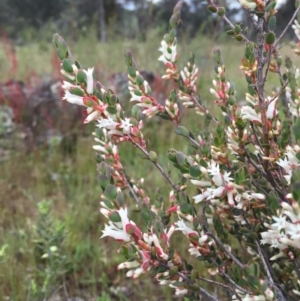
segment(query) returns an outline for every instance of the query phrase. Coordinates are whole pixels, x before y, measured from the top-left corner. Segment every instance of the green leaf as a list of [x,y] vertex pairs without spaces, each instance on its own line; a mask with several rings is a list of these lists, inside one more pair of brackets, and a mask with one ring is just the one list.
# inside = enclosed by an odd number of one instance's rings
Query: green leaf
[[275,10],[274,9],[276,5],[276,1],[272,1],[266,6],[265,11],[267,12],[271,10]]
[[208,11],[212,13],[216,13],[217,12],[217,8],[216,7],[212,5],[208,5],[207,8]]
[[84,91],[79,88],[75,87],[76,88],[71,88],[70,91],[70,93],[78,96],[83,96],[85,95]]
[[200,165],[205,168],[209,167],[208,166],[207,162],[205,160],[201,159],[200,161]]
[[300,118],[298,118],[296,122],[292,127],[292,131],[296,140],[299,140],[300,138],[300,123],[299,125]]
[[277,17],[273,16],[269,19],[268,24],[268,26],[271,31],[273,31],[275,28],[276,22],[276,18]]
[[106,110],[108,113],[113,115],[117,113],[117,109],[114,107],[110,106],[106,108]]
[[219,7],[218,6],[217,13],[220,17],[223,17],[225,15],[225,11],[226,12],[224,7]]
[[173,161],[171,162],[175,163],[177,162],[176,157],[177,151],[174,149],[170,149],[167,151],[167,155],[170,161]]
[[238,41],[243,41],[243,36],[239,34],[235,36],[235,39]]
[[186,163],[185,159],[185,155],[181,152],[177,152],[176,155],[176,159],[178,164],[180,165],[184,165]]
[[227,239],[227,235],[228,235],[226,231],[224,231],[224,227],[219,216],[216,213],[213,217],[213,224],[214,228],[216,231],[218,236],[221,238]]
[[112,212],[109,216],[109,220],[110,220],[115,223],[121,222],[121,218],[118,212]]
[[123,195],[122,191],[118,191],[117,194],[116,200],[119,206],[122,207],[124,204],[124,193]]
[[179,135],[183,135],[184,136],[189,137],[189,133],[190,134],[188,130],[189,129],[187,129],[183,126],[179,126],[173,131]]
[[299,204],[300,198],[300,182],[299,181],[295,182],[292,186],[292,191],[293,199],[297,201]]
[[190,166],[189,174],[194,178],[198,178],[201,174],[201,171],[198,165],[194,165]]
[[276,38],[274,32],[268,32],[265,37],[265,41],[268,45],[272,45],[275,41]]
[[144,78],[140,75],[139,74],[136,78],[136,83],[140,86],[142,86],[144,82]]
[[225,32],[227,33],[227,34],[232,36],[233,35],[235,34],[233,30],[229,30]]
[[57,48],[57,51],[56,49],[59,59],[61,60],[65,59],[67,56],[67,51],[62,50]]
[[110,179],[103,174],[100,174],[98,177],[98,178],[100,185],[102,187],[103,191],[107,185],[110,181]]
[[117,196],[117,187],[113,185],[109,184],[105,187],[104,196],[109,200],[115,200]]
[[73,61],[69,59],[65,59],[67,58],[63,59],[62,66],[64,71],[68,73],[72,73],[73,71],[73,66],[72,68]]
[[191,214],[192,208],[193,207],[189,204],[187,203],[183,203],[181,204],[180,205],[180,211],[184,214]]
[[81,84],[85,83],[87,77],[85,72],[83,70],[79,70],[76,76],[76,78],[77,82]]
[[240,26],[236,24],[234,30],[235,33],[238,34],[241,32],[241,27]]
[[136,76],[136,69],[134,67],[130,66],[128,68],[128,72],[129,76],[135,78]]
[[115,207],[110,201],[106,199],[102,199],[102,200],[106,206],[110,209],[115,209]]

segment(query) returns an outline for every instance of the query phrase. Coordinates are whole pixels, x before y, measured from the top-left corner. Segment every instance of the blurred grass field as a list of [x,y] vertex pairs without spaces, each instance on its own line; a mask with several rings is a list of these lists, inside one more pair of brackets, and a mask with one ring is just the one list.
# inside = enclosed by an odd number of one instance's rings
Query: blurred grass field
[[[116,252],[118,244],[109,240],[99,240],[104,221],[99,212],[100,187],[97,183],[97,176],[95,156],[92,149],[93,139],[91,135],[79,139],[76,146],[76,152],[69,156],[63,155],[57,146],[46,148],[36,149],[29,153],[16,153],[8,160],[0,163],[0,299],[17,301],[30,300],[58,300],[52,296],[62,295],[61,300],[67,300],[67,296],[77,296],[85,300],[172,300],[172,290],[159,287],[147,277],[136,280],[126,279],[124,271],[117,272],[117,264],[122,261]],[[164,67],[157,61],[160,38],[156,33],[149,33],[147,43],[119,40],[105,44],[100,44],[91,36],[69,44],[73,54],[85,67],[98,66],[105,77],[113,73],[126,71],[123,55],[124,49],[131,48],[139,68],[162,73]],[[188,58],[190,50],[194,52],[199,70],[199,91],[206,105],[214,111],[213,97],[209,92],[214,74],[213,49],[217,47],[221,49],[228,77],[235,83],[238,100],[243,100],[246,87],[243,73],[238,69],[244,52],[242,45],[228,38],[228,42],[219,43],[206,37],[200,36],[192,40],[179,40],[179,67],[183,67]],[[16,48],[19,64],[15,79],[24,80],[29,69],[40,75],[50,73],[52,69],[51,60],[53,49],[50,41]],[[167,201],[169,189],[167,184],[150,164],[139,159],[133,146],[121,145],[122,160],[127,169],[136,179],[145,178],[145,191],[150,194],[160,187]],[[157,151],[159,161],[163,166],[167,166],[166,152],[169,147],[184,151],[186,146],[174,132],[171,124],[153,122],[144,131],[150,150]],[[48,264],[42,257],[38,246],[50,246],[54,243],[58,245],[57,255],[52,263]],[[0,81],[6,81],[10,67],[2,47],[0,47]],[[195,129],[194,135],[202,124],[201,117],[187,113],[184,122],[189,129]],[[277,78],[271,74],[268,84],[270,90],[277,85]],[[43,207],[50,205],[49,215],[41,214]],[[290,52],[287,45],[283,50],[283,54]],[[292,54],[295,64],[300,63]]]

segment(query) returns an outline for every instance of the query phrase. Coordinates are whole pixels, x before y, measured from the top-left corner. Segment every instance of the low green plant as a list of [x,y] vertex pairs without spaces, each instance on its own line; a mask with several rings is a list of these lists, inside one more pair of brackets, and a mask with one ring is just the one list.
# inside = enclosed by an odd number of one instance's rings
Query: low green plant
[[51,206],[51,202],[47,200],[42,200],[38,205],[39,218],[36,224],[34,225],[35,231],[33,242],[35,245],[34,251],[36,262],[36,266],[37,268],[34,274],[36,276],[30,282],[30,289],[29,294],[32,299],[40,300],[42,298],[49,298],[55,290],[62,285],[64,285],[66,275],[68,271],[68,267],[70,263],[67,255],[65,249],[66,231],[64,223],[58,220],[53,218]]

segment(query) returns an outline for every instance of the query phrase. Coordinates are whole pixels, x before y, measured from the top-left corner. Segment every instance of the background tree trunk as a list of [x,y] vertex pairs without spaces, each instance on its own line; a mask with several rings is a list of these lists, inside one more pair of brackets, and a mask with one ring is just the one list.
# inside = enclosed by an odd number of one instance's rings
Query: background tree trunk
[[100,37],[100,41],[103,43],[107,42],[106,41],[106,32],[105,15],[104,0],[99,0],[99,15]]

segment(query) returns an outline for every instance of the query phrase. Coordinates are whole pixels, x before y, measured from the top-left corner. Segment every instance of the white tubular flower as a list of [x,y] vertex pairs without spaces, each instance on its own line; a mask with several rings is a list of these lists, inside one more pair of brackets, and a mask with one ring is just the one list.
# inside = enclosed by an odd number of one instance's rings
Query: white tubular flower
[[142,99],[145,99],[145,96],[141,95],[138,95],[134,92],[129,93],[131,94],[130,102],[136,101],[138,102],[142,102]]
[[261,118],[260,116],[252,107],[248,106],[243,106],[241,109],[241,117],[242,119],[251,121],[255,123],[261,123]]
[[97,111],[92,111],[86,118],[84,121],[85,124],[90,122],[94,120],[97,120],[99,117],[99,112]]
[[204,187],[209,187],[211,186],[211,182],[209,181],[199,180],[195,180],[191,179],[190,182],[195,185],[197,186]]
[[180,296],[184,295],[188,293],[188,290],[186,289],[182,289],[176,288],[175,295]]
[[297,20],[295,20],[293,25],[292,26],[292,27],[294,31],[296,36],[297,36],[298,40],[300,40],[300,25]]
[[131,238],[130,235],[127,234],[124,229],[120,229],[114,224],[110,221],[108,225],[105,225],[105,227],[103,231],[102,229],[103,234],[100,238],[106,237],[108,236],[113,238],[118,241],[123,242],[129,242]]
[[94,86],[93,74],[94,68],[88,68],[88,70],[83,70],[85,73],[87,77],[86,84],[87,82],[87,91],[89,94],[93,94]]
[[76,95],[72,94],[69,90],[66,90],[65,94],[63,98],[63,99],[68,101],[69,102],[73,104],[75,104],[83,106],[85,105],[83,99],[83,97],[81,96]]
[[106,148],[100,145],[94,145],[93,148],[94,150],[105,154],[108,154],[108,151],[105,149]]
[[161,246],[158,238],[156,234],[152,234],[152,239],[155,246],[155,249],[158,256],[164,260],[167,260],[168,258],[168,254],[166,254]]
[[129,262],[124,262],[118,265],[118,270],[126,268],[126,269],[130,269],[140,266],[139,262],[137,261],[133,261]]
[[128,220],[128,212],[127,208],[120,208],[120,209],[116,211],[119,215],[121,219],[121,222],[115,223],[109,221],[109,225],[105,225],[105,229],[103,230],[103,234],[101,238],[108,236],[109,236],[121,242],[128,242],[131,240],[131,236],[127,232],[132,233],[133,236],[140,238],[142,235],[140,231],[137,227],[134,222]]
[[254,106],[255,106],[259,103],[258,102],[257,98],[248,93],[246,93],[246,101]]
[[138,269],[133,270],[129,270],[126,274],[127,277],[132,277],[133,279],[138,278],[142,273],[143,275],[144,271],[141,267],[136,268]]
[[79,86],[75,85],[72,84],[66,81],[63,81],[62,89],[63,88],[65,90],[69,90],[71,88],[81,88]]
[[174,224],[178,227],[175,229],[184,232],[182,233],[189,237],[190,235],[194,235],[198,236],[198,234],[195,230],[191,229],[192,225],[190,224],[187,225],[183,220],[180,220]]
[[129,122],[131,122],[130,118],[125,118],[125,120],[121,120],[121,126],[123,130],[123,133],[126,134],[130,134],[131,131],[131,127],[134,125]]
[[273,100],[269,97],[268,99],[267,97],[268,105],[266,113],[266,117],[271,120],[278,114],[278,110],[276,109],[276,105],[278,100],[278,96],[277,98]]
[[286,149],[285,155],[284,159],[279,159],[276,163],[280,166],[282,167],[285,172],[285,176],[284,177],[289,185],[290,185],[292,174],[292,169],[300,166],[300,162],[296,156],[298,150],[296,146],[295,145],[293,149],[291,146],[287,146]]
[[213,196],[213,190],[211,189],[207,189],[207,190],[203,192],[203,193],[193,197],[193,200],[194,198],[196,204],[199,203],[208,198],[211,199]]
[[161,42],[161,46],[159,49],[162,53],[158,60],[163,62],[165,64],[169,62],[173,62],[172,63],[176,62],[177,55],[176,46],[176,40],[175,38],[172,44],[173,45],[168,45],[165,40],[162,40]]
[[209,174],[213,176],[212,179],[212,180],[215,184],[215,185],[219,186],[223,185],[223,179],[221,174],[220,171],[219,165],[215,162],[212,161],[209,166],[208,170]]
[[115,127],[119,124],[118,123],[114,121],[110,118],[106,119],[102,119],[98,120],[98,122],[97,127],[102,128],[104,128],[108,130],[113,130],[117,128]]

